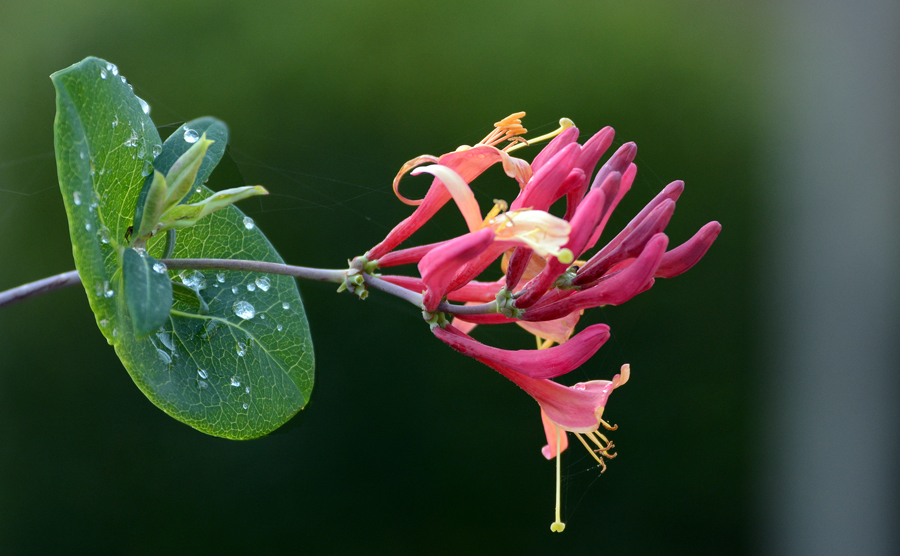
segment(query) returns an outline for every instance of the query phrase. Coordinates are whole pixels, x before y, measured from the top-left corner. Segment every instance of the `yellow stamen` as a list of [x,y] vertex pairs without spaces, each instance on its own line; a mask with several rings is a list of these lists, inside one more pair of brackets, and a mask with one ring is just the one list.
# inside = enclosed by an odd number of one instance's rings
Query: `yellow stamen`
[[510,152],[519,148],[554,138],[566,129],[574,126],[575,124],[569,118],[563,118],[559,120],[560,127],[552,132],[540,136],[532,139],[522,139],[522,142],[511,145],[504,149],[506,152]]
[[499,199],[494,199],[494,205],[488,213],[484,219],[482,225],[483,227],[488,226],[491,219],[502,213],[505,213],[508,209],[508,205],[505,200]]
[[495,129],[490,132],[478,145],[494,146],[507,140],[516,142],[525,140],[516,136],[527,133],[527,130],[522,126],[520,118],[525,116],[525,112],[518,112],[509,116],[494,124]]
[[548,339],[541,343],[538,349],[542,349],[541,350],[550,348],[554,343],[554,341],[549,339]]
[[601,467],[601,473],[606,471],[606,466],[604,462],[587,443],[582,437],[580,433],[574,433],[579,440],[584,446],[588,452],[598,463]]
[[556,453],[556,499],[555,520],[551,525],[551,531],[556,532],[562,532],[566,526],[561,520],[561,458],[560,447],[561,443],[559,427],[554,426],[556,433],[556,442],[557,446]]
[[600,419],[600,422],[607,430],[614,431],[618,429],[618,425],[611,425],[604,420]]
[[[605,454],[607,450],[611,449],[613,446],[611,442],[604,436],[594,431],[594,432],[585,433],[591,441],[598,446],[600,452]],[[606,444],[605,447],[600,441],[601,438]]]

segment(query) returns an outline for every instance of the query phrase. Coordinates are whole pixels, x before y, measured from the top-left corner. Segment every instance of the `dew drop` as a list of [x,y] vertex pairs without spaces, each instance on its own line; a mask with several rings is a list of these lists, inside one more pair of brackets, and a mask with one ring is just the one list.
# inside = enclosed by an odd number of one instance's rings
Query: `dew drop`
[[185,270],[178,274],[184,284],[188,287],[198,291],[206,288],[207,284],[205,276],[200,272],[196,270],[189,271]]
[[117,328],[114,328],[112,332],[112,336],[115,337],[118,335]]
[[207,382],[203,380],[199,380],[198,383],[199,388],[202,390],[204,390],[208,388],[209,386],[208,382]]
[[251,283],[246,286],[248,291],[252,292],[256,290],[256,286],[255,283]]
[[157,348],[157,354],[160,360],[164,362],[167,365],[171,364],[171,357],[166,352],[162,350]]
[[76,206],[80,206],[82,202],[81,199],[80,193],[78,191],[74,191],[73,194],[73,201]]
[[106,70],[101,68],[100,73],[101,79],[106,79],[107,77],[107,72]]
[[246,387],[245,388],[245,392],[249,394],[251,392],[251,388],[248,386]]
[[208,378],[208,373],[206,370],[200,369],[199,371],[198,369],[198,374],[201,378],[205,379]]
[[164,263],[158,262],[153,265],[153,270],[158,273],[161,274],[165,274],[167,270],[167,266]]
[[290,309],[290,304],[287,302],[283,302],[282,305],[283,309],[287,310]]
[[243,342],[238,342],[237,345],[237,353],[238,357],[244,357],[246,353],[246,344],[242,343]]
[[255,227],[255,223],[253,219],[249,217],[244,217],[243,222],[245,228],[249,230],[251,230]]
[[90,231],[92,228],[91,224],[87,222],[85,222],[85,229],[88,231]]
[[249,404],[247,403],[243,403],[242,406],[244,410],[247,410],[249,408]]
[[162,151],[162,145],[158,144],[152,147],[152,155],[153,153],[154,158],[160,155]]
[[114,116],[114,119],[111,124],[112,128],[116,128],[119,123],[119,121],[117,116],[118,115]]
[[107,319],[104,318],[99,321],[100,326],[105,328],[108,324],[108,323]]
[[270,281],[267,277],[263,276],[264,277],[257,278],[255,281],[256,286],[261,290],[265,292],[269,290],[271,285]]
[[242,301],[236,301],[233,305],[233,310],[236,315],[241,318],[245,320],[251,319],[256,315],[255,308],[250,303],[240,300]]
[[233,294],[237,294],[238,292],[238,286],[233,286],[232,289],[231,288]]
[[141,107],[144,114],[149,115],[150,113],[150,107],[148,103],[144,100],[139,97],[136,97],[139,102]]
[[276,326],[276,330],[280,332],[281,331],[283,330],[283,326],[280,324]]
[[126,83],[126,78],[124,76],[120,76],[121,81],[122,83]]
[[242,379],[238,376],[232,376],[230,380],[230,385],[233,387],[239,387],[241,384],[240,380]]
[[119,71],[116,65],[114,64],[107,64],[107,69],[111,71],[114,76],[118,75]]
[[108,298],[112,298],[114,294],[114,290],[110,289],[109,289],[104,292],[104,297]]
[[222,283],[226,282],[225,281],[225,274],[221,272],[219,273],[217,273],[216,278],[217,282]]
[[195,130],[189,128],[185,128],[184,135],[184,140],[189,143],[194,143],[199,140],[200,136]]
[[109,230],[106,226],[102,226],[99,232],[100,239],[103,244],[109,244],[111,239]]
[[261,313],[260,315],[260,319],[265,321],[266,315]]

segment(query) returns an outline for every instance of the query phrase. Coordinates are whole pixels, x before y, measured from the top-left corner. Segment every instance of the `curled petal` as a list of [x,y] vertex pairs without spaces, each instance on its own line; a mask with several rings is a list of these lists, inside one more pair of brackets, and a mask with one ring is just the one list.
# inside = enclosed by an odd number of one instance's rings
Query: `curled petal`
[[474,232],[481,228],[482,218],[479,206],[469,186],[458,173],[448,167],[437,164],[423,167],[419,167],[412,171],[412,176],[423,172],[431,174],[440,180],[458,206],[465,219],[470,232]]
[[422,155],[405,163],[395,177],[392,184],[394,193],[400,201],[407,205],[416,206],[420,205],[424,199],[420,200],[410,200],[403,196],[399,191],[399,182],[406,173],[418,166],[427,162],[438,163],[438,158],[431,155]]
[[493,241],[493,232],[489,229],[484,229],[478,232],[461,236],[429,252],[419,263],[418,267],[426,288],[423,301],[426,310],[434,311],[448,290],[449,285],[461,267],[470,260],[477,256],[490,246]]
[[663,257],[655,275],[656,277],[669,278],[676,276],[686,271],[696,264],[705,254],[720,232],[723,226],[714,220],[704,226],[689,240],[680,246],[666,253]]
[[604,305],[617,305],[623,303],[646,289],[648,283],[653,277],[668,244],[668,238],[663,234],[657,234],[646,245],[640,256],[627,268],[601,281],[596,285],[573,294],[561,300],[548,303],[542,301],[529,309],[521,316],[522,320],[533,321],[554,320],[577,310]]
[[541,350],[505,350],[488,346],[477,341],[450,326],[445,329],[434,327],[433,334],[459,352],[482,361],[487,360],[533,378],[553,378],[568,373],[586,362],[609,338],[609,326],[602,324],[588,327],[564,344]]
[[[435,160],[429,155],[424,155],[408,162],[395,179],[395,190],[398,186],[399,180],[408,169],[425,162],[436,162],[453,170],[467,183],[472,181],[486,169],[497,162],[502,162],[506,174],[524,185],[530,179],[532,174],[530,165],[523,160],[511,156],[507,153],[490,146],[483,145],[445,154]],[[369,260],[379,259],[403,242],[435,214],[452,197],[439,179],[434,179],[423,201],[408,201],[414,204],[420,204],[415,212],[392,229],[382,242],[371,249],[367,254]]]

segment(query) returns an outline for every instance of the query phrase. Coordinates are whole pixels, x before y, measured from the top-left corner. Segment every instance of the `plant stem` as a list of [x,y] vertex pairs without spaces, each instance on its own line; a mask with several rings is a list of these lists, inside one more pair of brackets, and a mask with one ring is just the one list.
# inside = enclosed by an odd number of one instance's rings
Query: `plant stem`
[[[164,259],[160,261],[170,269],[225,270],[254,272],[284,275],[318,281],[341,283],[346,279],[347,269],[321,269],[250,260],[230,259]],[[71,271],[16,287],[0,293],[0,308],[11,305],[23,300],[78,284],[81,281],[77,271]],[[386,281],[378,277],[363,273],[363,277],[367,286],[402,299],[422,309],[423,295]],[[497,313],[497,302],[467,306],[441,302],[436,311],[454,314],[473,315]]]
[[322,269],[250,260],[230,259],[162,259],[161,262],[171,269],[220,270],[230,270],[255,272],[285,275],[317,281],[340,283],[344,281],[347,271],[338,269]]
[[22,285],[0,293],[0,308],[6,307],[27,299],[75,285],[81,282],[77,270],[67,272]]

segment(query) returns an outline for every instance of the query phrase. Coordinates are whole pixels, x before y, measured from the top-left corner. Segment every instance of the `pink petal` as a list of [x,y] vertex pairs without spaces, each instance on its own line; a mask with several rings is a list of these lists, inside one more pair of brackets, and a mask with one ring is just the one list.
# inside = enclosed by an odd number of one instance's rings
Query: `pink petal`
[[686,271],[696,264],[705,254],[717,237],[722,228],[718,222],[714,221],[704,226],[689,240],[680,246],[668,252],[664,255],[655,275],[656,277],[669,278],[676,276]]
[[[582,170],[586,178],[591,177],[599,160],[612,143],[615,135],[613,128],[609,127],[605,127],[588,140],[582,147],[582,152],[576,167]],[[568,220],[574,215],[575,210],[585,196],[589,183],[589,179],[585,179],[582,183],[579,188],[569,193],[567,201],[567,210],[565,219]]]
[[575,293],[564,299],[549,303],[543,301],[527,310],[521,318],[528,321],[540,321],[557,319],[576,310],[603,305],[619,305],[645,290],[648,283],[652,278],[665,252],[669,240],[664,234],[657,234],[646,245],[640,256],[627,268],[589,288]]
[[462,266],[485,250],[494,242],[494,231],[486,228],[479,231],[461,236],[431,251],[421,259],[418,265],[419,270],[426,288],[423,301],[426,310],[434,311],[448,291],[448,287]]
[[[601,221],[604,215],[602,211],[606,203],[604,191],[600,188],[589,192],[584,201],[579,207],[571,222],[572,228],[569,241],[565,247],[571,250],[577,258]],[[521,309],[528,308],[538,301],[544,294],[568,268],[569,264],[562,263],[555,258],[550,258],[545,268],[537,278],[528,283],[520,296],[516,299],[515,306]],[[608,180],[618,181],[621,175],[615,172],[608,175]]]
[[418,263],[424,255],[433,249],[447,243],[450,240],[424,245],[398,251],[393,251],[378,259],[378,268],[385,268],[407,264]]
[[568,445],[567,435],[565,431],[550,421],[545,412],[541,409],[541,417],[548,444],[541,449],[542,453],[546,459],[551,460],[558,454],[566,450]]
[[450,168],[442,165],[432,165],[417,168],[411,172],[412,176],[422,173],[429,173],[438,178],[446,188],[462,213],[470,232],[475,232],[481,228],[483,220],[479,206],[470,187],[460,175]]
[[535,173],[533,177],[510,206],[510,210],[518,210],[524,208],[530,208],[546,211],[559,196],[560,187],[573,168],[580,156],[581,148],[577,143],[571,143],[562,149]]
[[595,246],[601,236],[612,213],[626,193],[630,190],[637,173],[637,166],[631,163],[622,176],[617,188],[615,182],[609,182],[607,173],[607,179],[601,184],[600,189],[606,191],[606,198],[608,206],[603,208],[604,216],[585,247],[585,252]]
[[436,326],[432,331],[440,339],[459,352],[482,361],[487,360],[524,374],[533,378],[553,378],[570,372],[587,361],[609,339],[609,326],[602,324],[588,327],[563,344],[543,350],[505,350],[485,345],[475,340],[449,325],[446,330]]
[[593,181],[591,188],[597,188],[601,186],[609,173],[614,172],[618,172],[623,175],[629,166],[635,159],[637,152],[637,145],[633,142],[629,142],[622,145],[599,170]]
[[518,321],[518,325],[528,332],[546,340],[551,340],[559,344],[565,343],[572,335],[581,315],[582,311],[576,311],[561,318],[553,320],[536,322]]
[[625,237],[612,249],[604,248],[588,261],[578,272],[573,284],[581,286],[592,283],[604,275],[611,268],[620,262],[637,256],[650,238],[663,231],[669,222],[674,212],[676,203],[668,198],[660,203]]
[[[408,162],[394,180],[394,188],[398,196],[403,199],[398,190],[399,181],[403,174],[416,165],[426,162],[434,162],[452,169],[468,184],[489,167],[497,162],[502,162],[506,173],[521,183],[527,183],[531,176],[531,167],[524,161],[510,156],[506,153],[489,146],[477,146],[469,149],[445,154],[437,159],[427,155]],[[367,253],[369,260],[379,259],[408,238],[436,213],[452,197],[439,179],[434,179],[423,201],[414,201],[404,200],[409,204],[419,204],[415,212],[393,228],[386,238]]]
[[531,165],[533,172],[537,173],[550,159],[567,146],[575,142],[579,135],[579,130],[575,127],[571,127],[566,129],[562,132],[543,148],[539,154],[535,157]]

